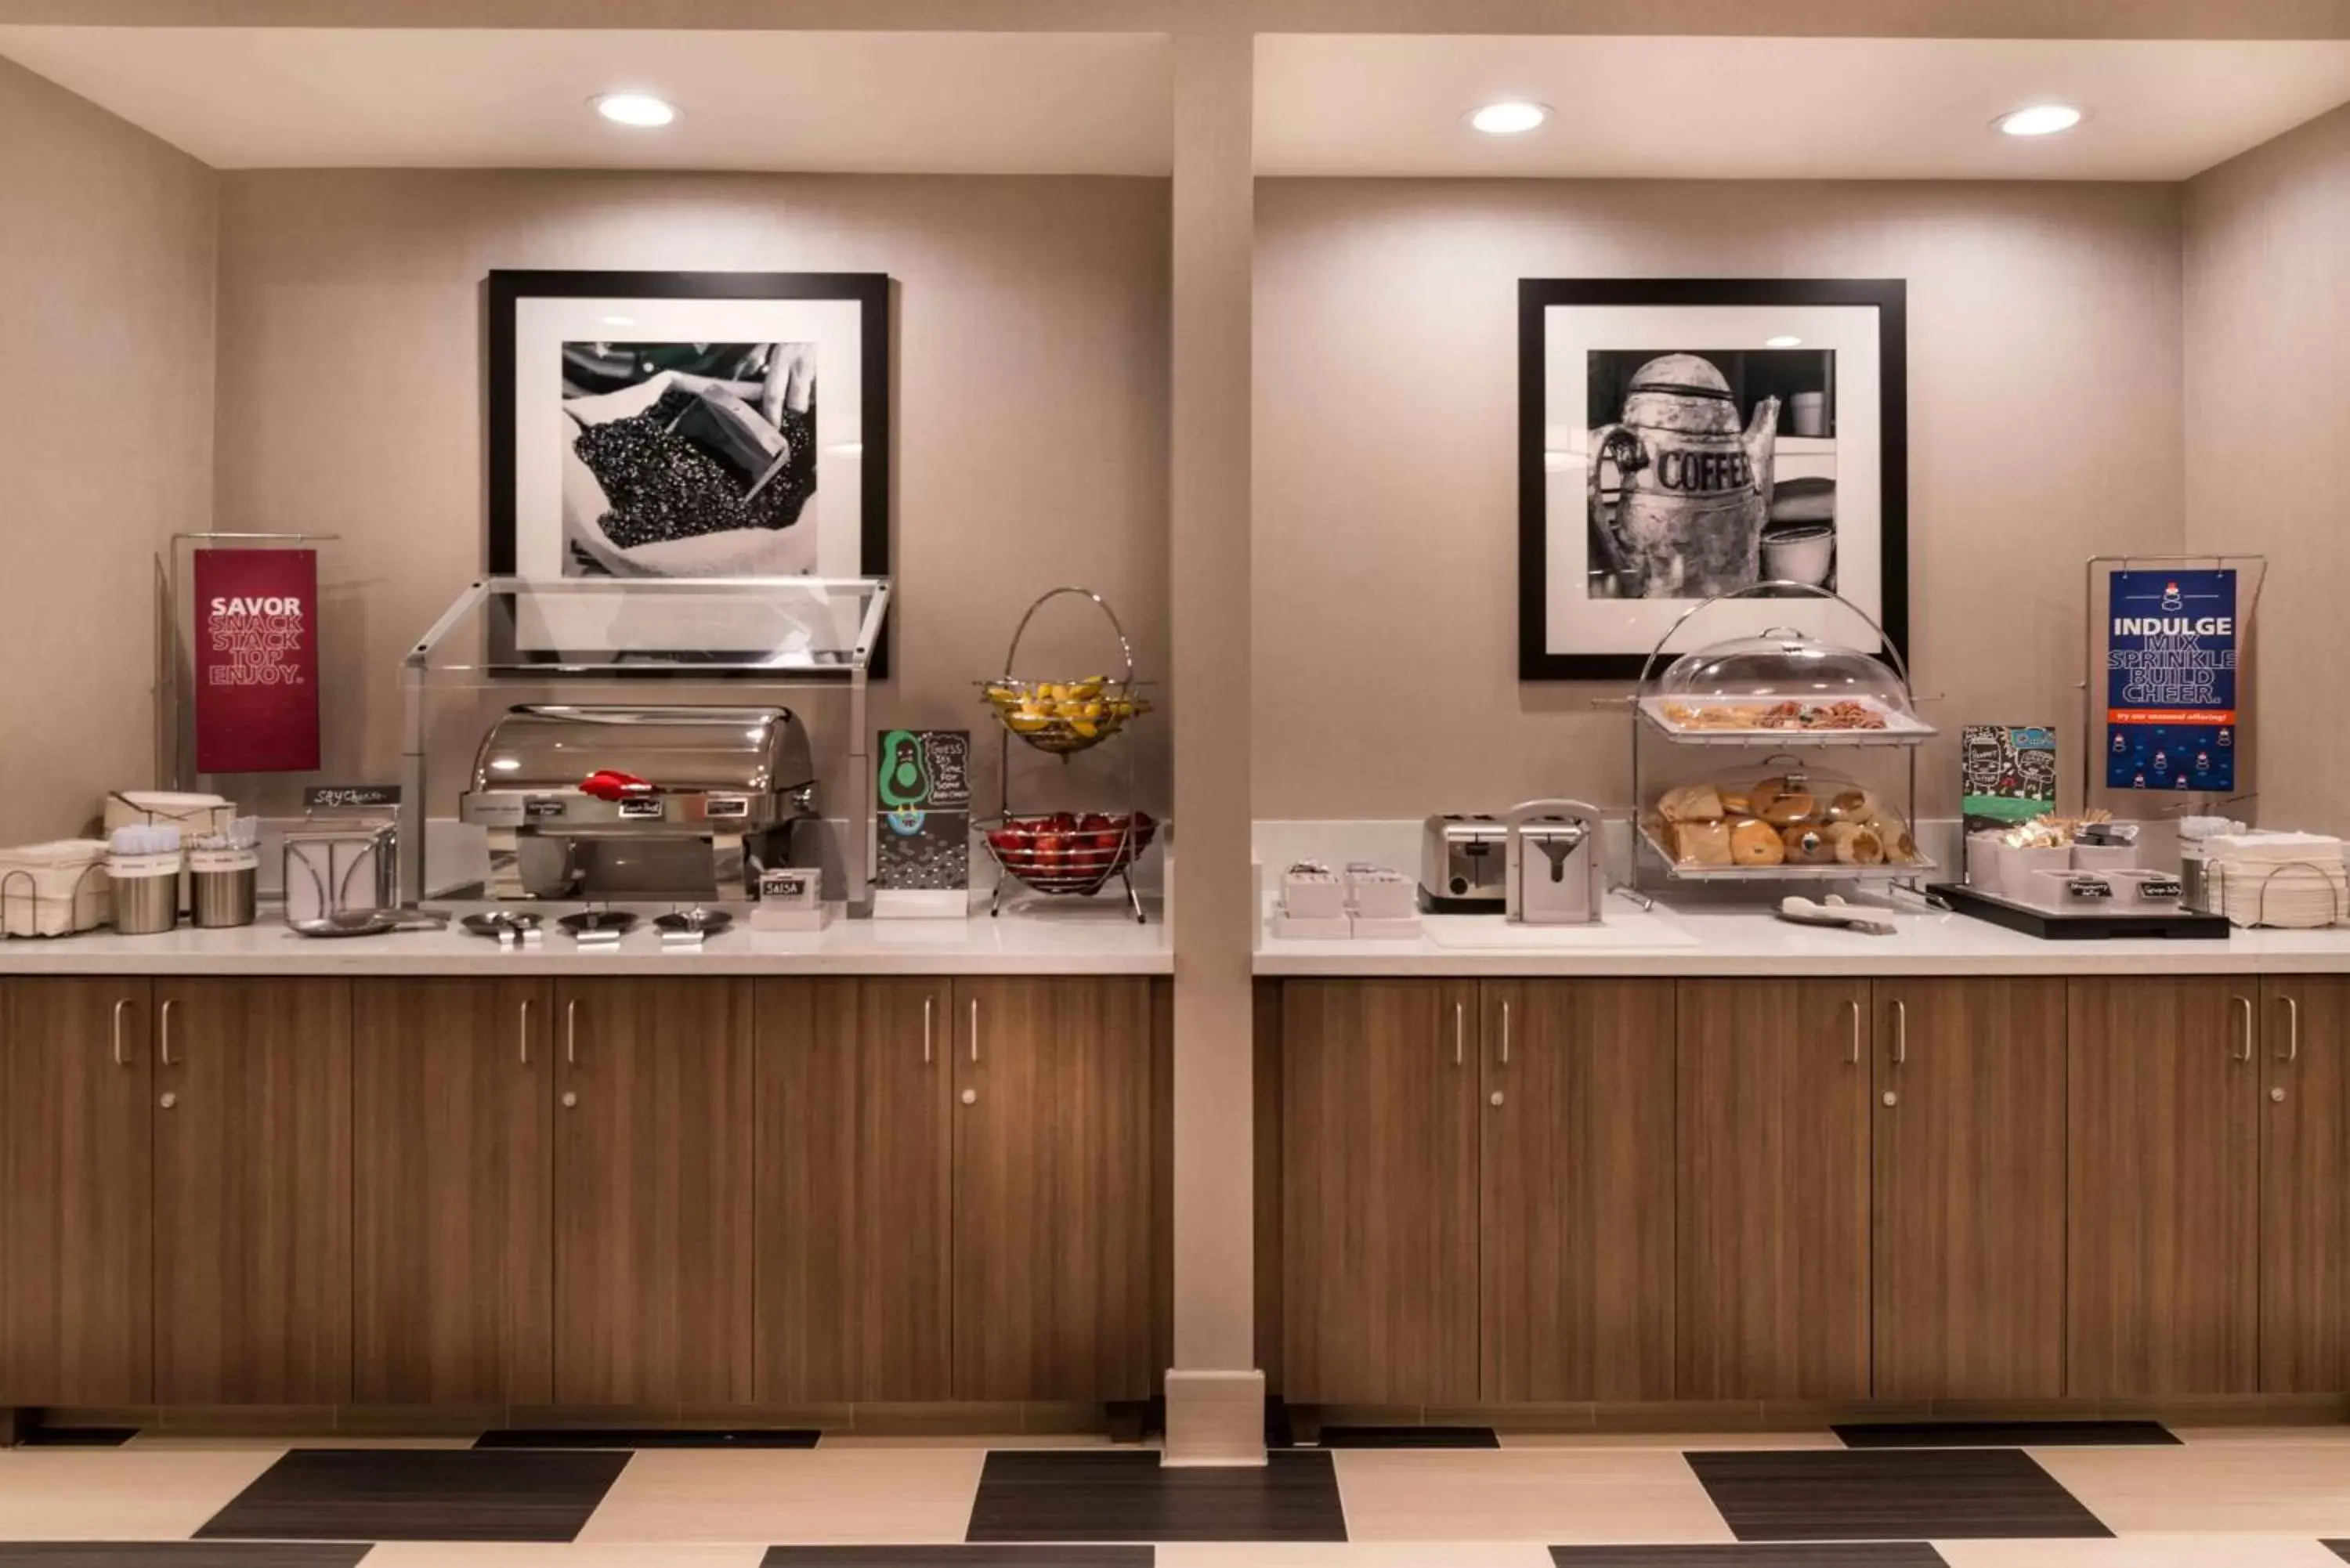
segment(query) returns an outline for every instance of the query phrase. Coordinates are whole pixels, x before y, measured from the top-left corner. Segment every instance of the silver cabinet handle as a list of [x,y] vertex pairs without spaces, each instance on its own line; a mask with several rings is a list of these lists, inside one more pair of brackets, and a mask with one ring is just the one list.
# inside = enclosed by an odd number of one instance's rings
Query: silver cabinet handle
[[981,1062],[980,1046],[980,1002],[975,996],[969,1003],[970,1029],[969,1047],[971,1063],[975,1065]]
[[2242,1009],[2242,1032],[2241,1050],[2233,1054],[2234,1059],[2240,1062],[2251,1062],[2254,1054],[2254,1008],[2249,997],[2238,996],[2231,999]]
[[123,1031],[123,1021],[125,1011],[130,1005],[128,998],[118,1000],[114,1004],[112,1012],[112,1061],[117,1067],[128,1065],[124,1052]]
[[162,1002],[159,1017],[159,1053],[161,1064],[167,1067],[177,1065],[171,1050],[171,1023],[173,1009],[176,1005],[176,998]]
[[1850,1043],[1847,1059],[1848,1064],[1859,1064],[1862,1055],[1861,1035],[1862,1032],[1862,1006],[1856,998],[1847,1002],[1850,1012]]
[[1455,1012],[1456,1017],[1455,1063],[1459,1066],[1465,1061],[1465,1004],[1456,1001]]
[[1906,1064],[1906,1002],[1897,998],[1893,1002],[1895,1027],[1895,1039],[1893,1061],[1896,1065]]
[[933,1015],[935,997],[925,996],[923,1016],[923,1062],[927,1066],[933,1061]]
[[2283,1000],[2287,1010],[2288,1019],[2287,1050],[2282,1059],[2288,1065],[2297,1062],[2298,1051],[2299,1017],[2297,998],[2287,996]]
[[526,997],[521,1000],[519,1007],[518,1046],[518,1055],[521,1064],[528,1065],[530,1060],[529,1048],[532,1001]]
[[1512,1026],[1511,1003],[1505,999],[1501,1004],[1501,1020],[1500,1063],[1504,1068],[1509,1064]]
[[576,1039],[576,1022],[577,998],[566,1000],[566,1064],[577,1066]]

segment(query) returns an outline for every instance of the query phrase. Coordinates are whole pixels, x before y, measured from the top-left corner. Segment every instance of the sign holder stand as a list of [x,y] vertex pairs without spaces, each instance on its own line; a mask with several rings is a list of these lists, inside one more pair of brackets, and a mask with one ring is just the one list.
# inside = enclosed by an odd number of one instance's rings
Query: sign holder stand
[[199,531],[172,534],[167,556],[159,555],[156,561],[158,607],[154,698],[155,779],[158,789],[178,792],[201,780],[194,771],[192,722],[183,663],[192,667],[192,649],[183,646],[183,630],[193,623],[182,616],[183,562],[195,548],[222,545],[234,546],[295,545],[340,541],[341,535],[329,533]]
[[[2087,558],[2085,568],[2085,657],[2080,691],[2081,811],[2111,805],[2116,797],[2163,797],[2167,803],[2158,809],[2116,813],[2124,816],[2155,815],[2173,818],[2247,805],[2257,799],[2257,613],[2267,566],[2265,556],[2199,554],[2103,556]],[[2106,687],[2107,632],[2111,620],[2111,573],[2118,571],[2233,570],[2237,576],[2236,761],[2235,787],[2231,792],[2114,789],[2104,784]]]

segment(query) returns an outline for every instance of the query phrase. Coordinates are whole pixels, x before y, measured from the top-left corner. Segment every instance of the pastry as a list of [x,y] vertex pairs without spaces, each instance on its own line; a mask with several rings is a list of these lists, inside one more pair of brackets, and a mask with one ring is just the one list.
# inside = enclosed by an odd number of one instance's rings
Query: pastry
[[1884,863],[1887,857],[1884,838],[1873,826],[1856,823],[1840,823],[1830,826],[1829,832],[1836,861],[1843,864],[1873,866]]
[[1783,828],[1809,819],[1815,814],[1816,806],[1814,797],[1808,793],[1799,790],[1792,790],[1774,794],[1761,808],[1760,814],[1764,820],[1778,827]]
[[1670,826],[1671,840],[1677,863],[1685,866],[1727,867],[1733,864],[1731,828],[1725,821],[1713,820],[1678,823]]
[[1833,863],[1836,857],[1835,846],[1825,829],[1817,826],[1799,825],[1785,827],[1782,835],[1786,861],[1791,864],[1808,865]]
[[1735,818],[1754,815],[1750,797],[1745,794],[1724,792],[1719,794],[1725,815]]
[[1865,791],[1855,789],[1838,792],[1829,803],[1825,815],[1829,822],[1868,823],[1877,815],[1875,805]]
[[1710,784],[1700,783],[1669,790],[1659,799],[1657,811],[1666,822],[1685,823],[1719,821],[1724,816],[1724,804],[1715,787]]
[[1786,849],[1780,830],[1766,822],[1749,820],[1736,824],[1731,830],[1731,853],[1734,864],[1746,867],[1764,867],[1781,865],[1786,857]]

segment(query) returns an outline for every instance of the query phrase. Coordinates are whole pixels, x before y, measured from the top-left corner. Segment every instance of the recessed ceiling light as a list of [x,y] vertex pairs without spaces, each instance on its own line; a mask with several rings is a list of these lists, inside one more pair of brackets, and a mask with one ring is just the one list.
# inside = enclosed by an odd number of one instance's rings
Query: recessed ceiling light
[[627,327],[634,325],[636,317],[625,315],[608,315],[600,318],[601,324],[612,327]]
[[1995,123],[1997,129],[2007,135],[2026,138],[2047,136],[2069,130],[2078,125],[2085,116],[2083,110],[2071,105],[2050,103],[2017,109],[2000,118]]
[[1800,346],[1804,340],[1799,337],[1792,335],[1780,335],[1768,337],[1765,342],[1765,347],[1772,348],[1791,348]]
[[1487,134],[1500,136],[1516,135],[1530,131],[1542,125],[1549,116],[1549,109],[1541,104],[1522,100],[1505,100],[1484,105],[1467,117],[1473,129]]
[[649,94],[638,92],[619,92],[598,97],[595,101],[598,111],[608,120],[635,128],[657,128],[670,125],[677,117],[677,109],[666,101]]

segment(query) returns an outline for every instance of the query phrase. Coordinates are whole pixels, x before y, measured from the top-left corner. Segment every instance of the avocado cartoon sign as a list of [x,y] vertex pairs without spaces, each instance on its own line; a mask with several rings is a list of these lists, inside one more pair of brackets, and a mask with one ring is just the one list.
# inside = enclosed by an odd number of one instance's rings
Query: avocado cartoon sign
[[886,890],[962,892],[969,886],[970,786],[968,731],[892,730],[881,734],[876,794],[879,809],[877,888]]
[[2111,572],[2106,666],[2106,784],[2116,789],[2230,793],[2236,788],[2239,650],[2237,575],[2233,569],[2169,571],[2121,569]]

